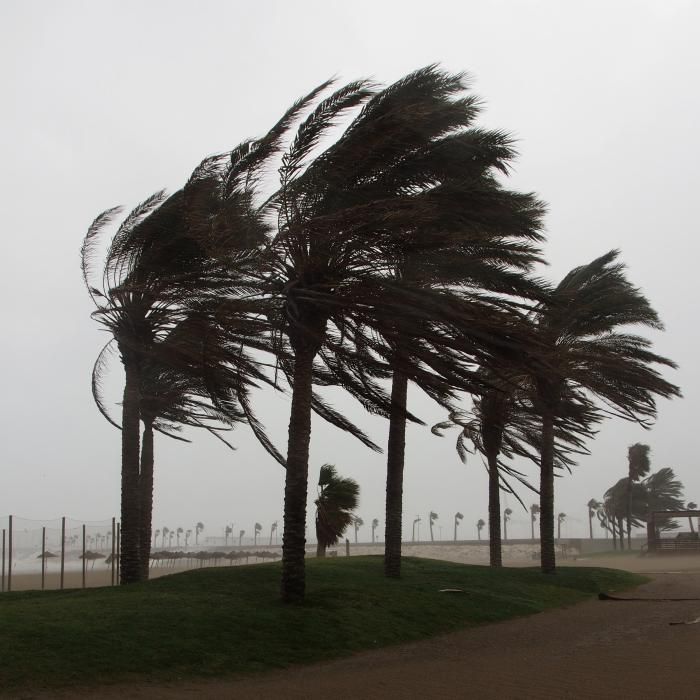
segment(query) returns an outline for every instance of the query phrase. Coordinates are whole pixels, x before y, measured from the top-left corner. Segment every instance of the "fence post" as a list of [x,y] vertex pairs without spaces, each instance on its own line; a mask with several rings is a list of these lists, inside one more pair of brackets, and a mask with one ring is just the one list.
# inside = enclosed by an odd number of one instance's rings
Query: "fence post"
[[120,576],[120,523],[117,523],[117,552],[116,571],[117,579],[119,582]]
[[85,558],[86,550],[86,527],[84,523],[82,526],[82,588],[84,589],[86,586],[86,556]]
[[3,593],[5,590],[5,559],[6,537],[6,531],[3,527],[2,534],[2,568],[1,583],[2,581],[1,587]]
[[60,574],[60,589],[63,590],[64,586],[64,575],[65,553],[65,523],[66,519],[64,515],[62,518],[61,531],[61,551]]
[[115,584],[115,558],[116,536],[116,530],[115,519],[113,516],[112,521],[112,526],[111,549],[111,585],[114,586]]
[[7,589],[9,593],[12,589],[11,590],[12,577],[12,564],[13,542],[13,517],[11,514],[9,517],[8,548],[8,584]]
[[46,551],[46,530],[45,525],[42,529],[42,548],[41,579],[41,589],[44,590],[45,588],[45,573]]

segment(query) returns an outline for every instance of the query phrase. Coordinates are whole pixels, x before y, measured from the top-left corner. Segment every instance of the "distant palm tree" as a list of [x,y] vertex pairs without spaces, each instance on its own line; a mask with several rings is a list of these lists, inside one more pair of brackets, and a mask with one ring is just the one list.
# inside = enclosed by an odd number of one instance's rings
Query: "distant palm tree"
[[254,546],[258,545],[257,544],[257,538],[258,534],[262,531],[262,527],[261,524],[256,522],[254,526]]
[[241,529],[239,532],[239,547],[240,547],[242,543],[242,539],[245,534],[245,530]]
[[171,547],[172,547],[172,542],[174,535],[175,537],[175,532],[171,531],[170,530],[168,537],[168,546]]
[[562,512],[557,515],[558,531],[557,537],[559,541],[561,538],[561,526],[564,521],[566,518],[566,514]]
[[592,524],[594,518],[602,506],[600,502],[595,499],[591,499],[587,504],[588,511],[589,527],[589,533],[590,539],[593,539],[593,528]]
[[477,529],[478,539],[481,540],[481,532],[483,528],[484,528],[486,524],[484,520],[483,519],[479,519],[476,525]]
[[272,546],[273,534],[276,532],[277,528],[277,521],[274,521],[271,526],[269,546]]
[[358,539],[358,531],[360,527],[364,525],[364,521],[359,517],[355,517],[353,520],[355,542],[357,545]]
[[156,546],[157,539],[160,535],[162,530],[158,529],[154,531],[154,540],[153,544],[154,550],[157,545]]
[[170,533],[170,529],[167,527],[163,527],[162,530],[162,546],[164,549],[165,545],[165,540],[169,533]]
[[353,512],[357,507],[359,500],[359,486],[354,479],[340,477],[334,465],[324,463],[320,470],[318,485],[318,496],[315,502],[316,508],[316,515],[317,557],[325,557],[327,547],[337,544],[347,528],[354,520]]
[[197,522],[195,529],[195,544],[198,545],[198,540],[199,534],[203,531],[205,526],[202,522]]
[[433,531],[433,526],[434,522],[438,519],[438,514],[432,511],[431,511],[429,515],[429,522],[430,532],[431,542],[435,541],[434,540]]
[[533,504],[530,506],[531,522],[531,539],[535,541],[535,534],[534,527],[537,517],[540,513],[540,508],[539,504]]
[[415,534],[416,524],[420,523],[422,521],[421,520],[420,516],[416,516],[416,517],[413,522],[412,537],[412,541],[415,542]]
[[[698,508],[697,504],[694,502],[688,502],[686,506],[688,510],[697,510]],[[691,532],[695,532],[693,524],[692,517],[689,517],[689,522],[691,530]]]
[[228,540],[234,529],[230,526],[226,526],[225,531],[225,546],[228,546]]
[[376,518],[372,520],[371,530],[372,536],[372,543],[376,542],[375,541],[375,531],[379,524],[379,520]]
[[457,528],[464,516],[461,512],[457,512],[455,515],[454,520],[454,541],[458,540],[457,539]]
[[507,527],[507,523],[510,521],[513,510],[507,507],[503,513],[503,522],[504,540],[508,539]]
[[185,534],[185,546],[187,549],[188,545],[189,539],[191,537],[192,531],[191,529],[188,529]]
[[180,544],[180,535],[184,533],[184,529],[182,527],[178,527],[176,531],[176,537],[177,545],[179,548]]
[[649,445],[636,443],[628,448],[628,475],[626,499],[626,509],[627,537],[628,549],[631,549],[632,506],[632,492],[633,484],[650,473],[651,465],[649,456],[650,450]]

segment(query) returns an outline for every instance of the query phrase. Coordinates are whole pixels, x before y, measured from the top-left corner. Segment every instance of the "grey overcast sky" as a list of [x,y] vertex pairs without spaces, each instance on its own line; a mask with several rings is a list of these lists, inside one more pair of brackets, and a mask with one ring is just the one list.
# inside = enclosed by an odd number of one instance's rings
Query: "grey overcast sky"
[[[91,306],[80,277],[78,252],[86,228],[99,211],[119,203],[131,207],[159,188],[177,189],[201,158],[265,131],[294,99],[334,73],[344,80],[368,75],[385,84],[432,61],[473,76],[473,90],[486,102],[480,124],[515,134],[520,154],[509,185],[537,193],[549,203],[547,256],[551,264],[543,273],[552,279],[616,246],[622,250],[632,280],[646,291],[667,325],[667,332],[655,335],[656,349],[681,365],[668,376],[682,387],[685,399],[660,403],[658,423],[650,432],[618,420],[606,423],[574,474],[556,482],[556,509],[570,515],[564,530],[571,537],[587,532],[585,504],[625,473],[627,445],[640,440],[652,446],[653,469],[671,465],[685,484],[687,500],[700,500],[700,474],[694,460],[698,410],[697,315],[694,288],[697,283],[700,97],[698,76],[700,5],[692,0],[431,2],[299,1],[295,2],[69,1],[4,0],[0,5],[0,185],[2,213],[0,296],[2,327],[0,366],[2,372],[0,516],[12,513],[31,518],[71,517],[97,521],[118,514],[120,437],[95,410],[90,393],[90,367],[105,337],[90,318]],[[232,435],[238,451],[232,453],[207,435],[191,433],[192,445],[157,438],[154,527],[190,527],[200,519],[214,535],[227,523],[250,532],[256,519],[265,529],[282,514],[283,473],[242,426]],[[474,537],[476,519],[486,516],[486,477],[478,457],[462,466],[454,450],[454,435],[439,440],[426,429],[409,429],[404,504],[406,537],[414,516],[436,510],[447,538],[455,511],[465,513],[461,536]],[[316,420],[311,439],[310,504],[319,465],[330,461],[361,484],[361,517],[383,521],[384,458]],[[260,393],[255,404],[278,444],[284,448],[289,405],[287,399]],[[351,416],[384,444],[387,425],[351,406]],[[413,391],[410,405],[430,424],[443,418],[442,412]],[[529,518],[516,508],[511,536],[529,534]],[[122,379],[117,366],[108,386],[116,401]]]

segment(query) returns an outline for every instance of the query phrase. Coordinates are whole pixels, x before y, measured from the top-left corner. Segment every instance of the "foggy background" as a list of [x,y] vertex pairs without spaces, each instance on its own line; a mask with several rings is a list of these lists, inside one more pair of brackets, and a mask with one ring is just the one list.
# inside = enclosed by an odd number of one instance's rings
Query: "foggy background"
[[[479,125],[507,130],[517,137],[520,154],[508,185],[537,193],[548,203],[546,254],[550,265],[541,273],[554,280],[614,247],[620,247],[632,281],[643,288],[667,325],[667,332],[653,334],[657,351],[677,361],[681,369],[666,376],[681,386],[685,399],[660,403],[658,423],[650,432],[619,420],[608,420],[573,474],[556,481],[555,509],[569,514],[561,534],[580,537],[588,533],[586,504],[627,473],[627,446],[640,440],[652,446],[652,470],[672,466],[685,486],[686,500],[700,500],[700,476],[695,464],[698,371],[696,358],[697,198],[699,190],[698,4],[690,2],[335,2],[124,2],[3,2],[0,6],[0,179],[3,230],[0,239],[1,368],[0,517],[10,513],[32,518],[70,517],[97,521],[120,513],[120,434],[97,413],[90,392],[90,369],[106,336],[90,318],[92,307],[79,272],[79,249],[86,229],[98,212],[120,203],[128,210],[162,186],[175,191],[205,155],[227,150],[245,138],[262,134],[295,99],[334,73],[343,81],[368,76],[386,85],[418,67],[437,61],[450,71],[468,71],[485,106]],[[190,528],[203,520],[206,535],[221,535],[226,523],[251,535],[257,520],[266,542],[272,520],[282,521],[283,471],[258,445],[248,428],[241,426],[230,436],[238,451],[231,452],[204,431],[190,431],[191,446],[156,435],[154,528]],[[408,428],[404,500],[404,537],[410,538],[413,517],[422,515],[421,539],[428,539],[428,511],[439,513],[435,536],[451,539],[454,513],[464,513],[459,537],[476,538],[476,519],[487,517],[487,476],[478,455],[463,466],[454,450],[455,433],[437,439],[427,428]],[[310,458],[309,539],[313,537],[313,501],[319,466],[328,461],[360,483],[361,539],[369,540],[369,524],[376,516],[384,529],[384,458],[314,417]],[[259,391],[253,402],[276,444],[285,452],[289,398]],[[383,446],[388,425],[337,394],[328,395]],[[442,410],[414,390],[408,405],[430,425],[445,418]],[[530,536],[530,518],[507,496],[503,502],[514,509],[509,536]],[[122,378],[118,361],[108,383],[108,394],[119,400]],[[522,490],[527,505],[537,498]],[[536,470],[525,468],[537,484]]]

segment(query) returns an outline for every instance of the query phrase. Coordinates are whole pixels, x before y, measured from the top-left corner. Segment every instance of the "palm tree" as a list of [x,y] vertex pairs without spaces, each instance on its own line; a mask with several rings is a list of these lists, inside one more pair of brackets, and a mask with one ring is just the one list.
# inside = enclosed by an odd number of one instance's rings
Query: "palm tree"
[[358,531],[360,527],[364,525],[364,521],[359,517],[354,517],[353,519],[354,533],[354,538],[356,545],[358,542]]
[[372,520],[371,528],[372,540],[373,545],[375,542],[375,531],[376,529],[379,525],[379,520],[376,518]]
[[228,546],[228,537],[232,535],[233,529],[231,526],[226,526],[225,529],[225,546]]
[[192,532],[191,528],[185,531],[185,548],[189,547],[188,546],[189,540],[191,536]]
[[261,524],[256,522],[254,526],[254,546],[258,545],[257,544],[257,538],[258,534],[262,531],[262,526]]
[[590,539],[593,539],[593,525],[592,527],[593,519],[596,514],[600,509],[602,505],[600,502],[595,499],[590,499],[587,505],[588,510],[589,528],[589,533]]
[[434,522],[438,519],[438,514],[432,511],[431,511],[429,515],[429,522],[430,532],[431,542],[435,541],[434,540],[433,531],[433,526]]
[[561,538],[561,526],[565,519],[566,519],[566,514],[562,512],[558,514],[557,518],[558,528],[557,539],[560,540]]
[[[697,504],[694,502],[688,502],[686,508],[689,510],[697,510],[698,508]],[[693,534],[695,532],[692,519],[692,515],[690,518],[689,516],[689,523],[691,531]]]
[[165,547],[165,540],[169,533],[170,533],[170,529],[167,527],[163,527],[162,530],[162,547]]
[[477,529],[478,539],[481,540],[481,532],[484,527],[486,524],[484,520],[483,519],[479,519],[476,525]]
[[160,535],[161,534],[161,530],[160,529],[156,529],[154,533],[154,538],[153,545],[154,549],[157,545],[156,546],[157,539]]
[[[674,511],[684,510],[683,484],[676,476],[672,468],[665,467],[651,474],[639,484],[641,488],[637,497],[633,491],[633,525],[636,525],[635,514],[639,520],[648,522],[651,512],[667,510]],[[678,529],[679,525],[673,519],[656,518],[656,525],[659,532],[664,531]],[[640,502],[638,506],[635,510],[635,501]]]
[[455,515],[454,520],[454,540],[456,543],[457,539],[457,528],[464,516],[461,512],[457,512]]
[[241,529],[239,532],[239,547],[240,547],[242,543],[242,539],[245,534],[245,530]]
[[274,521],[271,526],[269,546],[273,546],[272,545],[273,536],[277,529],[277,521]]
[[540,512],[539,504],[531,504],[530,508],[531,520],[531,539],[534,540],[535,538],[534,526],[537,518]]
[[197,522],[195,528],[195,544],[198,545],[198,540],[199,534],[203,531],[205,526],[202,522]]
[[347,528],[354,520],[353,511],[357,508],[359,500],[359,486],[356,481],[350,478],[343,478],[338,475],[334,465],[325,464],[321,467],[318,484],[318,496],[315,502],[316,508],[316,515],[317,557],[325,557],[327,547],[337,544]]
[[628,549],[631,549],[632,491],[633,484],[649,473],[651,468],[650,458],[649,457],[650,449],[649,445],[645,445],[640,443],[636,443],[628,448],[628,474],[626,502],[627,539]]
[[421,520],[420,516],[416,516],[416,517],[413,521],[412,538],[412,542],[415,542],[416,537],[415,534],[416,524],[420,524]]
[[555,425],[557,416],[561,415],[563,396],[568,386],[589,392],[607,406],[607,410],[621,417],[648,425],[655,415],[655,400],[657,396],[669,398],[680,395],[679,389],[661,376],[653,365],[675,367],[673,362],[651,352],[651,343],[646,339],[626,332],[627,327],[637,325],[660,329],[662,325],[657,314],[642,293],[627,280],[623,265],[617,262],[618,252],[612,251],[588,264],[573,270],[557,285],[550,297],[537,306],[533,318],[543,348],[547,348],[549,369],[535,373],[536,403],[541,417],[540,516],[541,564],[543,573],[554,573],[556,566],[554,543],[554,505]]
[[513,510],[508,507],[504,510],[503,515],[504,538],[504,540],[508,540],[507,528],[507,524],[511,518]]
[[175,535],[175,532],[171,531],[170,530],[168,537],[168,546],[171,547],[172,547],[172,540]]

